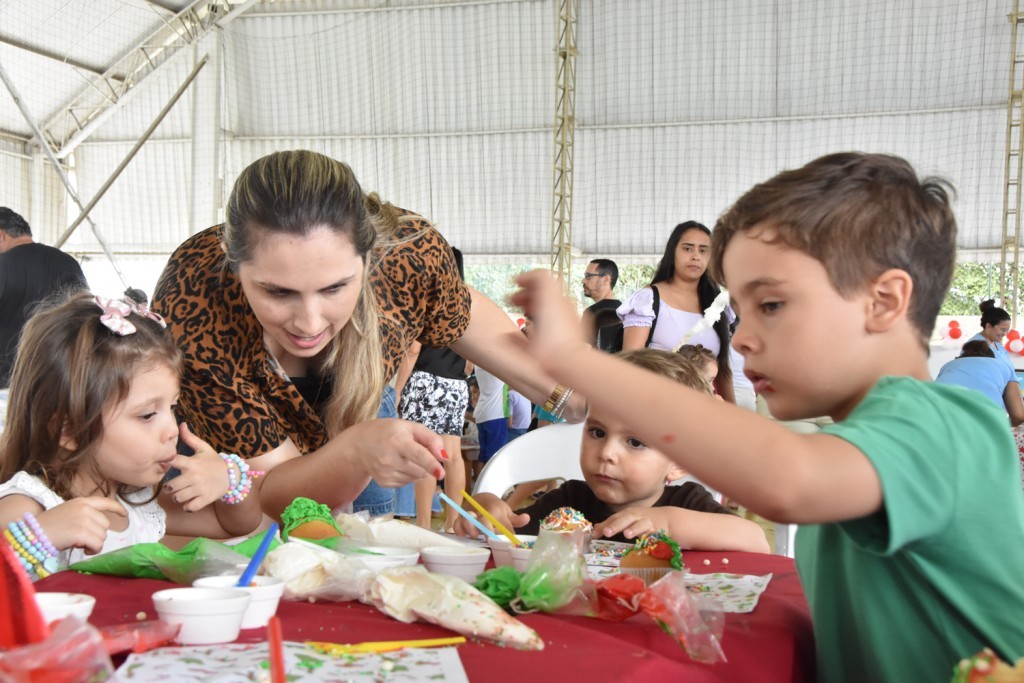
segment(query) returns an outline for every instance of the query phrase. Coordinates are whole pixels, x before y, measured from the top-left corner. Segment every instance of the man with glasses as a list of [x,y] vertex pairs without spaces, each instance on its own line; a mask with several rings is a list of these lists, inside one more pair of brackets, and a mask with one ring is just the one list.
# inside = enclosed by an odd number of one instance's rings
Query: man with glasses
[[582,319],[586,336],[592,343],[596,343],[598,329],[606,324],[619,322],[615,310],[621,305],[620,301],[614,298],[612,293],[618,278],[618,269],[616,263],[609,259],[593,259],[588,265],[582,281],[583,292],[586,297],[593,299],[595,303],[584,311]]

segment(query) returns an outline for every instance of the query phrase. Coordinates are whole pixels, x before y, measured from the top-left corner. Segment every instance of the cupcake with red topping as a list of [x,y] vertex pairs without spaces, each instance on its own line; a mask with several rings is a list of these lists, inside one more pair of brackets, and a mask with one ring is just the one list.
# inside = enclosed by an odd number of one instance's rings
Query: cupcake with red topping
[[1001,661],[991,649],[986,648],[969,659],[962,660],[955,668],[952,683],[1024,683],[1024,658],[1019,659],[1013,667]]
[[672,571],[684,569],[680,546],[662,529],[654,534],[645,534],[637,539],[633,547],[626,551],[620,561],[620,572],[641,578],[648,586]]

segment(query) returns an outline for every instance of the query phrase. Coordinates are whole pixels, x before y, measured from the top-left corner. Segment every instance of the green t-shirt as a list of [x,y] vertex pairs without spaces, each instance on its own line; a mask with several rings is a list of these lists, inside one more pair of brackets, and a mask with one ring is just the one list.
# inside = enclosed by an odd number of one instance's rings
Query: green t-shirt
[[853,444],[867,456],[877,471],[883,489],[883,509],[870,516],[845,522],[801,527],[796,542],[798,567],[814,620],[820,681],[879,682],[950,681],[955,663],[989,645],[1007,662],[1024,656],[1024,505],[1015,446],[1006,416],[982,395],[963,388],[889,376],[880,381],[845,421],[822,429]]

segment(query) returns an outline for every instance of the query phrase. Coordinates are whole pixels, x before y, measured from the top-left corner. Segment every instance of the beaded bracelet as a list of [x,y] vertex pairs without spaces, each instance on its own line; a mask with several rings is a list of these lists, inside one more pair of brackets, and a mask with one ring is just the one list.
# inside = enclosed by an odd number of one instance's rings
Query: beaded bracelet
[[[10,522],[4,532],[4,536],[15,551],[30,577],[44,578],[58,570],[58,553],[43,531],[41,527],[30,513],[26,513],[26,521]],[[36,531],[32,529],[33,521]]]
[[48,554],[55,556],[59,555],[59,552],[49,539],[36,518],[31,512],[25,512],[23,518]]
[[12,534],[9,529],[4,529],[2,534],[14,551],[14,554],[28,575],[33,581],[39,577],[36,573],[35,567],[26,551]]
[[[226,504],[239,504],[247,497],[251,490],[253,480],[258,477],[264,475],[265,471],[251,470],[248,464],[237,454],[229,453],[219,453],[228,468],[229,484],[229,491],[221,498]],[[237,467],[237,478],[234,472]]]

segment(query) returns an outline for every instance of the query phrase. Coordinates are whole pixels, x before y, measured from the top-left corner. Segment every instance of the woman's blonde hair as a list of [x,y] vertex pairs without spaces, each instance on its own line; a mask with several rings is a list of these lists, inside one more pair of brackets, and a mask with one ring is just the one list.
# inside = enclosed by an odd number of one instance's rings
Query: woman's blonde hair
[[387,241],[394,228],[380,219],[380,202],[366,197],[352,171],[346,164],[312,151],[296,150],[273,153],[250,164],[239,176],[228,200],[224,239],[228,267],[236,272],[240,264],[251,259],[254,247],[264,233],[284,233],[306,237],[314,230],[326,227],[349,238],[365,266],[360,291],[352,317],[335,339],[324,363],[324,370],[332,371],[334,391],[327,408],[325,421],[330,434],[335,434],[352,425],[375,417],[386,385],[377,307],[369,279],[373,264],[368,257],[378,244],[378,230]]

